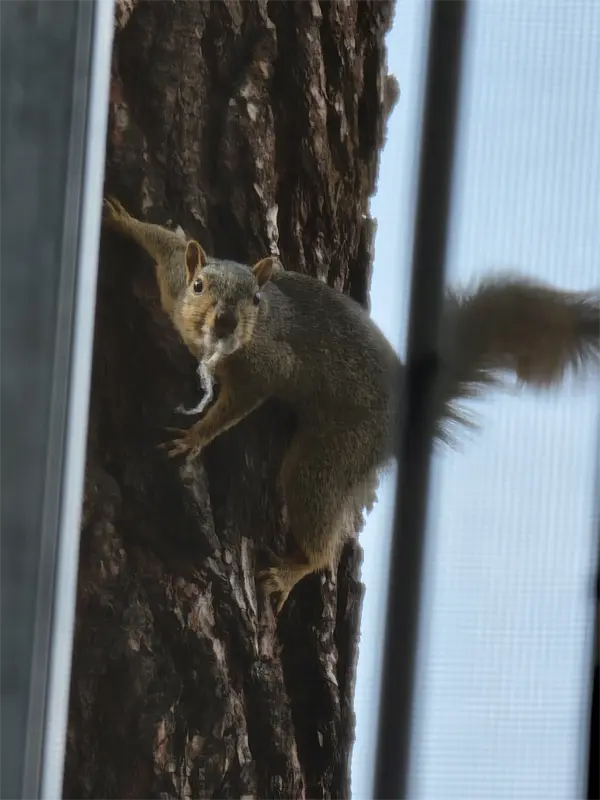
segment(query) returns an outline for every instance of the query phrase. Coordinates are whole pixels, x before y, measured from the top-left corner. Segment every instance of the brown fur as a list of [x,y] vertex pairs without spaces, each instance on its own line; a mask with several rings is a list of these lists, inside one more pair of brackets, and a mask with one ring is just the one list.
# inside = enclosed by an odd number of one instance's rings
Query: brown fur
[[[170,444],[170,454],[195,458],[209,443],[273,396],[288,404],[297,416],[297,432],[283,461],[281,476],[290,527],[297,548],[290,557],[276,558],[258,576],[267,593],[275,595],[279,610],[295,584],[305,575],[336,563],[342,543],[343,519],[371,500],[377,473],[396,453],[402,366],[394,350],[365,311],[348,298],[310,277],[275,269],[272,258],[262,259],[254,268],[209,258],[196,242],[188,243],[165,229],[132,219],[115,200],[106,204],[110,224],[137,240],[157,261],[157,273],[163,305],[189,349],[211,369],[220,387],[219,398],[204,416]],[[470,293],[449,293],[443,321],[442,364],[438,392],[438,439],[449,439],[451,423],[468,421],[456,403],[500,382],[504,373],[511,372],[523,383],[542,388],[558,383],[567,369],[580,370],[598,362],[600,348],[600,303],[597,294],[570,293],[507,276],[486,281]],[[216,316],[224,310],[235,313],[235,335],[220,342],[213,337]],[[200,293],[193,288],[198,277],[203,281]]]
[[440,383],[441,407],[438,435],[443,440],[451,439],[451,423],[472,424],[457,404],[461,400],[479,395],[489,387],[501,385],[508,374],[514,375],[519,383],[533,388],[547,389],[560,383],[568,371],[578,374],[598,365],[600,358],[600,297],[598,292],[565,292],[516,276],[505,274],[486,279],[470,291],[448,292],[443,329],[442,344],[443,366]]

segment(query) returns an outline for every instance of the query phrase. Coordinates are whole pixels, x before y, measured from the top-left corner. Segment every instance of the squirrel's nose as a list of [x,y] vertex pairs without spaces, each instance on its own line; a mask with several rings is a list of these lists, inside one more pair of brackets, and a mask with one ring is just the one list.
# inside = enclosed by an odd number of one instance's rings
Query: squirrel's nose
[[214,326],[214,333],[219,338],[225,338],[233,333],[237,324],[237,320],[233,311],[229,309],[224,309],[215,315]]

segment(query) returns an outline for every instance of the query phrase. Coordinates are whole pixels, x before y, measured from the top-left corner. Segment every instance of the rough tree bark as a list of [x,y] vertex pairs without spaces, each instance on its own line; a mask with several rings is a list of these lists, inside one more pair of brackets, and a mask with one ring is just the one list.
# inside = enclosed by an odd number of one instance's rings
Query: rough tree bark
[[[172,409],[199,399],[194,362],[177,339],[160,309],[152,264],[133,243],[104,231],[102,241],[75,644],[65,778],[66,798],[350,797],[350,755],[354,735],[353,694],[362,595],[360,546],[349,541],[336,575],[312,576],[295,588],[278,623],[254,589],[255,553],[263,544],[284,548],[285,522],[276,480],[282,455],[294,425],[285,409],[270,403],[215,442],[192,468],[169,460],[156,446],[166,438],[165,426],[182,424]],[[367,305],[374,229],[369,211],[394,83],[387,76],[384,38],[394,12],[391,2],[240,2],[142,2],[122,0],[117,4],[105,191],[118,197],[133,214],[164,224],[179,224],[215,255],[247,262],[278,252],[286,268],[310,272]]]

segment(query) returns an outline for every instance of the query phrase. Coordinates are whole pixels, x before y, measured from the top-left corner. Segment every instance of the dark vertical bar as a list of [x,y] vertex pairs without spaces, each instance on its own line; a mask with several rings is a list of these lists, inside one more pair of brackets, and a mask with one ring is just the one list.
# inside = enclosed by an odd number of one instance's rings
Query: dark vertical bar
[[383,800],[407,797],[414,677],[420,601],[424,531],[426,522],[433,424],[433,387],[435,379],[440,319],[443,301],[445,256],[448,227],[466,9],[464,0],[434,0],[431,10],[428,59],[417,209],[415,224],[405,400],[405,420],[398,470],[394,532],[390,565],[390,586],[388,599],[378,739],[373,797]]
[[587,795],[587,800],[598,800],[600,796],[600,573],[598,571],[596,581],[595,622],[592,681],[588,754]]
[[[57,592],[56,570],[60,539],[70,407],[69,393],[74,368],[75,319],[82,202],[94,19],[97,3],[72,0],[4,0],[0,3],[1,25],[1,107],[0,140],[2,210],[1,221],[1,433],[2,529],[1,552],[1,705],[1,797],[40,797],[47,716],[53,624],[70,625],[70,620],[52,620]],[[92,259],[92,287],[94,291],[96,264]],[[72,485],[82,479],[80,475],[68,475]],[[76,432],[85,448],[85,429]],[[59,665],[67,674],[71,664]],[[93,326],[93,317],[84,324]]]

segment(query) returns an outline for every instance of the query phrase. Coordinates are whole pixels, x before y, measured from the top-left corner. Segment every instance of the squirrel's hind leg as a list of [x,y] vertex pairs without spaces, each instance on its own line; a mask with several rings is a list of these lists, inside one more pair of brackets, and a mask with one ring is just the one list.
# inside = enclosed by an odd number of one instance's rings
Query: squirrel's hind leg
[[343,518],[349,502],[354,496],[356,488],[362,484],[376,461],[375,454],[371,454],[368,442],[362,432],[347,430],[334,435],[323,436],[322,431],[315,431],[313,435],[304,430],[296,435],[284,460],[281,476],[291,533],[297,546],[294,555],[272,559],[272,565],[258,573],[258,579],[266,593],[275,597],[279,613],[294,586],[307,575],[328,567],[335,568],[343,541]]
[[272,597],[275,602],[275,610],[278,615],[285,604],[291,590],[301,579],[315,570],[314,566],[310,564],[302,552],[298,550],[294,554],[284,557],[280,557],[271,552],[268,553],[269,565],[258,571],[257,580],[262,590],[268,597]]

